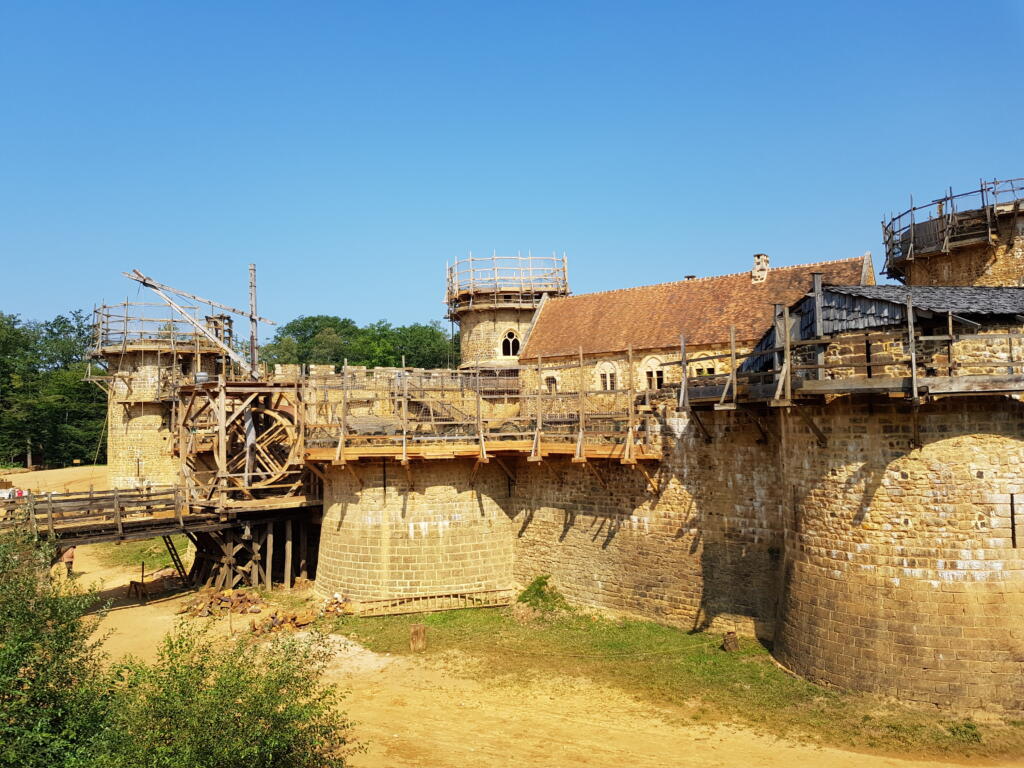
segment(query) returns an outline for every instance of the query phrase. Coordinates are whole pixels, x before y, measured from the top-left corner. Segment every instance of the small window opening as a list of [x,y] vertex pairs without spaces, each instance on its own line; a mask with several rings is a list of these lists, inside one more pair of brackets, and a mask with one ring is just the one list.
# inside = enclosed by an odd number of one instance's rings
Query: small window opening
[[555,394],[557,391],[557,380],[554,376],[550,376],[545,378],[545,384],[548,394]]
[[646,371],[647,385],[648,389],[660,389],[664,387],[664,370],[660,369],[650,370]]
[[1011,544],[1012,548],[1018,548],[1020,545],[1020,540],[1016,506],[1015,501],[1015,494],[1009,494],[1010,508],[1010,522]]
[[191,373],[191,360],[183,360],[180,364],[181,373],[186,376]]
[[614,391],[616,388],[616,374],[613,372],[600,373],[601,388],[605,391]]
[[515,332],[509,330],[502,341],[502,356],[516,356],[519,354],[520,346],[520,342]]

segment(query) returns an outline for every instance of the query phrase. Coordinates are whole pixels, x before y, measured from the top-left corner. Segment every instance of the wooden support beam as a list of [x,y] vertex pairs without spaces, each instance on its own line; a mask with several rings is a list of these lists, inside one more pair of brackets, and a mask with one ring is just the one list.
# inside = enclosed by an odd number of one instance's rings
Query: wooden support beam
[[308,538],[309,520],[307,519],[298,522],[299,532],[299,561],[298,566],[299,576],[303,581],[308,580],[309,567],[308,558]]
[[918,387],[917,369],[916,346],[914,334],[914,309],[912,295],[908,290],[906,306],[908,343],[910,362],[911,390],[911,396],[912,402],[916,404],[920,402]]
[[827,437],[808,414],[806,413],[804,408],[797,406],[794,409],[798,415],[804,422],[815,436],[819,447],[827,447]]
[[293,523],[290,518],[285,521],[285,542],[284,565],[284,583],[286,589],[291,590],[293,586]]
[[265,557],[265,587],[268,591],[272,590],[274,543],[274,533],[275,521],[271,520],[267,522]]
[[515,473],[513,473],[503,459],[499,456],[494,456],[495,461],[504,472],[513,484],[517,484],[517,477]]

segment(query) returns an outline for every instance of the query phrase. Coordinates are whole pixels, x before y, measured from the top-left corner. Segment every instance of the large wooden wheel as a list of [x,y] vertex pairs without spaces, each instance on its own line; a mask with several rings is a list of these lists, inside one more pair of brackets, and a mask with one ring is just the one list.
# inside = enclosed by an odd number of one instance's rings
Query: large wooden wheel
[[[233,419],[226,430],[227,458],[227,471],[238,485],[250,488],[263,488],[284,482],[299,469],[297,456],[299,449],[298,429],[291,414],[285,411],[258,405],[251,405]],[[214,446],[214,455],[218,455],[219,445]]]

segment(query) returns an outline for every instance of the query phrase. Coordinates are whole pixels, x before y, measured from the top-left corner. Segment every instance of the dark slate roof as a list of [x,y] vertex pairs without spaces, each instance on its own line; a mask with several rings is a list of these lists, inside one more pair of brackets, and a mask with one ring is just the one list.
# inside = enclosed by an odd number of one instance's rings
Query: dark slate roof
[[879,285],[870,286],[852,285],[831,285],[826,287],[826,292],[849,295],[875,301],[885,301],[905,305],[908,294],[912,296],[913,304],[917,309],[946,313],[978,315],[983,314],[994,314],[1003,315],[1024,314],[1024,287],[929,286]]
[[[920,317],[933,313],[982,318],[988,316],[1024,315],[1024,287],[924,286],[883,285],[827,285],[823,287],[821,328],[824,336],[872,329],[902,326],[906,323],[906,304],[908,295],[912,297],[915,314]],[[814,296],[808,294],[790,307],[790,314],[797,317],[795,339],[806,340],[814,338],[816,325]],[[777,346],[774,324],[764,334],[740,369],[744,371],[768,370],[771,366],[774,355],[764,352]]]

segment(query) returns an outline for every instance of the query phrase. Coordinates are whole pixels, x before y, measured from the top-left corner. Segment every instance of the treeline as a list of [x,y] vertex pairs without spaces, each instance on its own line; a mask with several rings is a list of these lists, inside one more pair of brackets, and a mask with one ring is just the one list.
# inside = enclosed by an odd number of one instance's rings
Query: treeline
[[84,380],[91,337],[90,317],[83,311],[75,311],[46,321],[23,321],[18,316],[0,313],[0,466],[34,464],[60,467],[78,459],[85,463],[105,460],[105,441],[101,439],[105,423],[106,397],[98,387]]
[[398,326],[382,321],[360,326],[350,319],[327,315],[299,316],[278,329],[271,342],[261,349],[262,360],[270,364],[330,364],[341,366],[346,359],[350,365],[373,367],[398,367],[404,360],[407,367],[442,368],[458,365],[458,333],[451,338],[439,321]]

